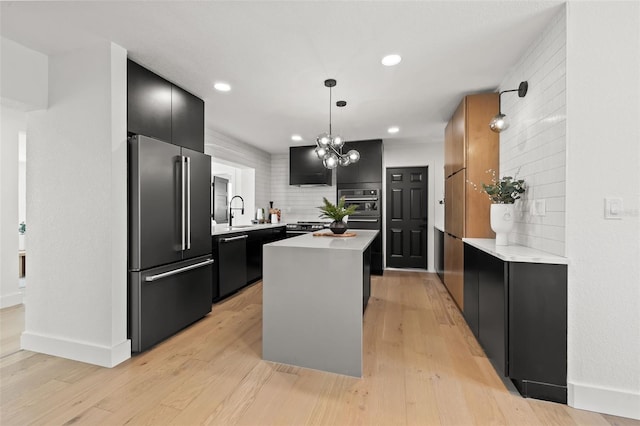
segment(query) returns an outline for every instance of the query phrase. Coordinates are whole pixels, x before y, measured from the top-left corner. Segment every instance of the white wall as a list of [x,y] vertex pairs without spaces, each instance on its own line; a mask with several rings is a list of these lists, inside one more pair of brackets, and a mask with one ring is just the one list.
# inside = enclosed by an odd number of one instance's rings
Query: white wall
[[[526,180],[527,190],[522,199],[516,203],[516,217],[514,229],[510,235],[510,240],[516,243],[559,255],[565,256],[565,196],[566,152],[566,14],[563,7],[562,12],[558,14],[543,32],[532,44],[514,67],[509,75],[504,78],[499,87],[499,91],[516,89],[521,81],[528,81],[529,89],[525,98],[519,98],[516,92],[502,94],[502,111],[510,121],[511,127],[500,134],[500,176],[515,176]],[[532,215],[529,209],[537,199],[546,204],[545,216]]]
[[[569,404],[575,407],[640,419],[640,192],[639,188],[640,176],[640,2],[569,2],[567,8],[567,212],[566,243],[569,260],[568,319],[568,366]],[[623,197],[625,211],[622,220],[604,220],[604,198],[608,196]]]
[[272,184],[271,195],[275,208],[280,208],[282,213],[282,221],[288,223],[300,221],[324,221],[328,220],[319,218],[319,211],[317,207],[323,205],[323,197],[326,197],[330,202],[335,202],[337,194],[335,179],[335,170],[333,174],[331,186],[293,186],[289,185],[289,153],[284,154],[276,154],[272,155],[271,179]]
[[113,366],[130,357],[130,343],[126,337],[127,300],[126,149],[126,51],[112,43],[105,42],[82,49],[63,53],[49,58],[49,109],[30,113],[27,130],[29,147],[27,154],[27,203],[29,262],[29,289],[26,302],[25,331],[22,336],[22,348],[105,366]]
[[248,203],[245,204],[245,216],[240,223],[244,222],[248,223],[254,216],[256,208],[261,207],[268,208],[271,194],[271,155],[268,153],[241,141],[235,139],[218,132],[208,127],[205,127],[205,153],[212,156],[213,160],[222,160],[222,162],[229,162],[237,166],[245,166],[243,169],[243,179],[253,179],[255,183],[254,188],[255,197],[253,207]]
[[[427,258],[429,271],[435,272],[434,259],[434,233],[433,226],[439,226],[444,230],[444,206],[437,202],[444,198],[444,143],[395,143],[385,142],[383,168],[424,166],[428,166],[428,207]],[[385,256],[386,261],[386,220],[383,225]],[[386,195],[386,181],[383,186]],[[443,139],[444,137],[444,125],[443,127]],[[386,210],[383,216],[386,218]]]
[[18,265],[19,235],[17,231],[19,222],[18,205],[18,191],[19,173],[18,148],[19,132],[26,130],[26,113],[3,105],[0,114],[1,129],[0,138],[0,309],[22,303],[23,299],[18,286]]
[[47,71],[48,61],[46,55],[28,48],[6,38],[0,38],[0,50],[1,54],[0,67],[0,96],[3,105],[16,109],[28,111],[47,108]]

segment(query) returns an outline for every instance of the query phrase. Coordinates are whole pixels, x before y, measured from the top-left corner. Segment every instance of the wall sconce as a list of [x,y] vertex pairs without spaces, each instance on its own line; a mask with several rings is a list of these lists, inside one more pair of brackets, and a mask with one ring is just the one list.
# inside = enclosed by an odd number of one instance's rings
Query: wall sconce
[[495,116],[493,118],[489,124],[491,130],[497,133],[501,132],[509,127],[509,123],[506,119],[506,115],[502,114],[501,109],[501,97],[503,93],[512,92],[518,92],[518,97],[523,98],[527,94],[528,88],[528,81],[522,81],[519,85],[518,89],[507,90],[499,93],[499,113]]

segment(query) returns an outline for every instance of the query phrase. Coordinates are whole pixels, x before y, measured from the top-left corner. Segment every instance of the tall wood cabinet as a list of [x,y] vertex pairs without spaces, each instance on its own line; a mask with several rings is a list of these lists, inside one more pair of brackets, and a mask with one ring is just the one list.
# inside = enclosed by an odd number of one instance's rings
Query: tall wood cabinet
[[[492,168],[498,176],[499,156],[499,135],[490,130],[489,125],[490,119],[498,113],[498,93],[487,93],[465,96],[445,128],[445,216],[444,283],[461,310],[464,310],[464,280],[463,276],[464,254],[462,238],[494,238],[495,234],[490,227],[490,201],[487,195],[481,191],[481,184],[490,182],[492,175],[486,171]],[[476,191],[472,184],[478,186]]]

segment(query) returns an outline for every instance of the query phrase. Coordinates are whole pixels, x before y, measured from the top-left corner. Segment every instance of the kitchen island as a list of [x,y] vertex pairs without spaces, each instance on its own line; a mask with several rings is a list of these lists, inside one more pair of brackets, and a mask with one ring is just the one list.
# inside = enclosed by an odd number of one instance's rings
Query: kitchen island
[[263,248],[264,263],[263,286],[263,359],[276,362],[358,377],[362,376],[362,343],[363,311],[369,297],[371,244],[379,231],[357,230],[355,237],[331,237],[308,234],[267,244]]

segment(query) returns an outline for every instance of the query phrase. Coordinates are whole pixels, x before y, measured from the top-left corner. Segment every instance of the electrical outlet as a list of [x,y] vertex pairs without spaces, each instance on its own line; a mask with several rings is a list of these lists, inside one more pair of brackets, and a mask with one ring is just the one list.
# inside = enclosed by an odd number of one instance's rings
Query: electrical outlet
[[622,219],[624,212],[623,202],[622,198],[616,197],[605,197],[605,213],[604,215],[605,219]]

